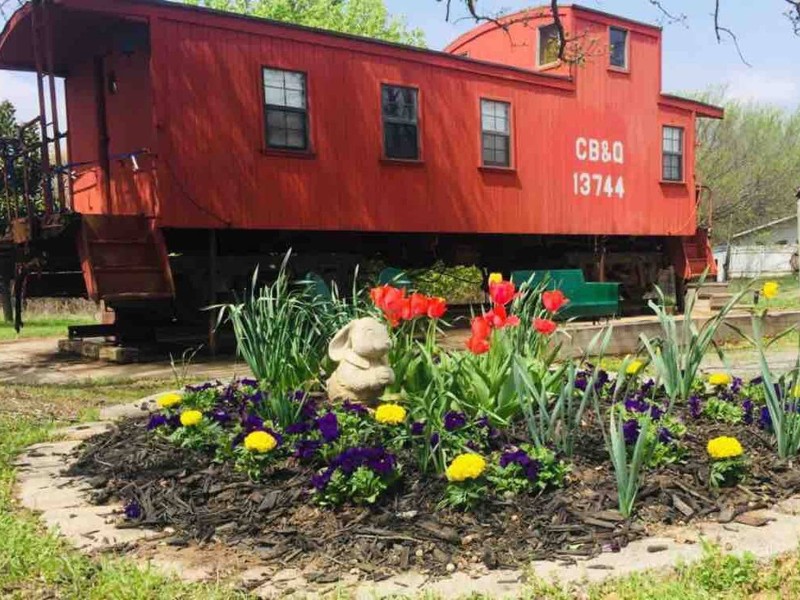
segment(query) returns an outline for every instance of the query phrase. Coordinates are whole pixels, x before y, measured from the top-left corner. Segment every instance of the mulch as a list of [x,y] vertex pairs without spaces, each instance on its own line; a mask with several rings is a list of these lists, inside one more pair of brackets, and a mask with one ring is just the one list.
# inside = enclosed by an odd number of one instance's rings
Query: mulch
[[[731,521],[737,518],[746,524],[759,525],[759,520],[739,517],[744,513],[769,506],[800,491],[800,470],[778,459],[766,434],[754,425],[724,425],[707,420],[687,421],[688,433],[683,442],[688,458],[683,462],[647,472],[632,520],[623,519],[618,512],[614,475],[597,428],[589,426],[579,445],[567,486],[535,496],[488,499],[471,513],[437,509],[444,482],[428,477],[420,479],[412,472],[375,506],[322,509],[308,499],[311,470],[289,460],[261,483],[254,483],[227,464],[213,463],[211,455],[179,448],[146,430],[146,419],[131,419],[120,422],[117,429],[85,441],[69,474],[86,478],[93,488],[93,502],[103,504],[113,500],[136,501],[142,508],[141,518],[132,523],[121,520],[120,526],[171,527],[175,532],[167,543],[179,546],[216,539],[251,554],[262,563],[303,568],[320,565],[319,583],[326,583],[333,572],[356,568],[377,581],[410,568],[443,574],[450,563],[461,569],[480,563],[491,569],[518,567],[536,559],[558,560],[567,563],[617,549],[664,526],[703,520]],[[745,446],[750,465],[748,478],[738,487],[710,490],[705,447],[707,439],[719,435],[735,435]]]

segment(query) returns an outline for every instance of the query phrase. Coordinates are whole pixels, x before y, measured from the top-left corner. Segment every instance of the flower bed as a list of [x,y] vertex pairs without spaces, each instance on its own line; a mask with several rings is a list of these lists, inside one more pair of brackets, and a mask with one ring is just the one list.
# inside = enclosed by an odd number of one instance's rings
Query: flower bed
[[[641,358],[627,357],[615,374],[581,362],[555,363],[558,329],[553,317],[568,300],[560,292],[516,287],[494,276],[489,289],[492,305],[473,318],[466,351],[446,352],[437,345],[437,330],[446,311],[444,301],[386,286],[370,291],[371,303],[305,304],[298,292],[265,293],[260,302],[294,305],[297,314],[285,313],[288,326],[251,327],[246,305],[238,307],[241,335],[249,334],[250,366],[258,379],[210,383],[159,397],[159,410],[147,419],[122,422],[119,430],[87,441],[72,473],[92,478],[97,501],[122,498],[130,523],[176,529],[180,543],[218,538],[257,553],[262,560],[334,568],[355,566],[376,577],[412,567],[439,572],[481,563],[490,568],[521,565],[533,559],[572,559],[614,549],[663,526],[709,517],[725,521],[797,493],[800,477],[788,461],[800,448],[798,369],[776,380],[762,359],[763,376],[747,383],[722,372],[700,380],[697,367],[714,331],[689,329],[676,338],[673,318],[654,306],[664,325],[664,338],[647,341]],[[290,352],[255,355],[262,343],[273,348],[289,326],[308,331],[312,340],[363,314],[381,315],[392,329],[395,381],[375,407],[353,402],[331,403],[322,383],[331,369],[318,348],[307,352],[319,359],[280,370],[267,361],[295,356]],[[601,355],[607,333],[590,350]]]

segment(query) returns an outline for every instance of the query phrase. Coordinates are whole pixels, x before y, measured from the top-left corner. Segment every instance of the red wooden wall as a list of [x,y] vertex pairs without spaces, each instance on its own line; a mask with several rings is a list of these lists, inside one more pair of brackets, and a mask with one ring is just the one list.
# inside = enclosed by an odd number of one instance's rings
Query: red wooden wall
[[[469,52],[469,59],[194,10],[172,4],[118,0],[62,0],[65,4],[145,19],[151,28],[150,56],[110,57],[121,87],[108,106],[111,153],[123,154],[147,146],[151,153],[140,171],[133,172],[130,160],[111,165],[111,198],[100,202],[86,175],[75,181],[77,207],[89,213],[153,214],[164,227],[223,227],[277,229],[570,234],[689,235],[695,231],[694,180],[694,121],[697,112],[720,115],[696,103],[678,101],[660,93],[660,30],[576,7],[562,9],[567,28],[597,39],[599,51],[577,67],[535,73],[536,26],[511,27],[510,35],[488,28],[463,37],[447,49],[454,53]],[[264,65],[307,73],[311,152],[301,156],[265,150],[261,71]],[[419,88],[421,161],[412,163],[382,159],[380,83],[395,83]],[[512,102],[512,169],[481,168],[479,101],[482,97]],[[81,64],[68,74],[67,94],[73,160],[96,149],[96,128],[91,116],[98,110],[86,88],[92,81]],[[661,125],[672,124],[685,127],[685,183],[661,183]],[[608,69],[607,28],[613,22],[630,30],[629,72]],[[624,163],[579,160],[575,153],[578,138],[623,145]],[[624,197],[605,192],[575,193],[575,178],[583,173],[624,182]],[[475,58],[512,65],[486,64]]]

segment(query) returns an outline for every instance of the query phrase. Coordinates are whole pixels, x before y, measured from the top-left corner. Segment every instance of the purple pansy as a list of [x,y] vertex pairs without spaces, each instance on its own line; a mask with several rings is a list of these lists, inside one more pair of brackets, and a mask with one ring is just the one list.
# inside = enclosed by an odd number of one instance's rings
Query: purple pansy
[[396,467],[396,457],[381,447],[353,447],[345,450],[331,460],[328,467],[320,473],[312,477],[311,485],[320,491],[327,485],[336,469],[340,470],[344,475],[350,475],[361,467],[366,467],[381,476],[390,474]]
[[322,445],[322,442],[318,440],[300,440],[296,442],[295,447],[294,456],[301,460],[309,460],[313,458]]
[[743,420],[745,424],[749,425],[753,423],[754,419],[754,404],[750,398],[744,400],[742,404],[743,414]]
[[339,438],[339,429],[337,416],[332,412],[328,412],[316,420],[316,423],[322,437],[327,442],[332,442]]
[[125,518],[129,520],[138,520],[142,515],[142,509],[139,503],[135,500],[130,500],[125,503],[123,508],[124,512]]
[[346,399],[342,404],[342,410],[356,414],[360,416],[364,416],[368,414],[368,410],[363,404],[356,402],[352,402]]
[[673,442],[674,438],[672,434],[667,427],[660,427],[658,434],[658,441],[664,444],[668,444]]
[[221,424],[227,423],[231,420],[231,416],[224,410],[220,408],[216,408],[211,410],[208,414],[211,420]]
[[467,419],[465,414],[457,411],[450,411],[445,414],[444,421],[444,428],[448,431],[453,431],[461,428],[466,425]]
[[411,423],[410,429],[411,435],[418,436],[422,435],[424,433],[425,425],[423,422],[418,421]]
[[311,425],[305,421],[301,421],[290,425],[285,428],[285,432],[289,435],[295,435],[302,434],[307,432],[311,429]]
[[253,413],[248,413],[242,417],[242,426],[245,432],[249,433],[258,430],[262,430],[264,426],[264,422],[262,418],[257,415]]
[[690,416],[695,419],[699,418],[702,412],[701,399],[696,395],[692,395],[689,399],[688,403],[689,405]]
[[520,466],[529,480],[535,481],[538,477],[539,471],[541,466],[539,462],[533,459],[522,449],[508,450],[502,453],[499,462],[500,467],[504,468],[512,464],[516,464]]
[[640,428],[638,420],[634,419],[629,419],[624,422],[622,427],[624,439],[626,444],[634,444],[637,440],[639,434]]
[[765,406],[761,408],[759,416],[758,425],[761,429],[767,430],[772,428],[772,420],[768,408]]
[[165,415],[161,414],[154,414],[150,416],[147,426],[147,430],[153,430],[159,427],[168,425],[168,419]]

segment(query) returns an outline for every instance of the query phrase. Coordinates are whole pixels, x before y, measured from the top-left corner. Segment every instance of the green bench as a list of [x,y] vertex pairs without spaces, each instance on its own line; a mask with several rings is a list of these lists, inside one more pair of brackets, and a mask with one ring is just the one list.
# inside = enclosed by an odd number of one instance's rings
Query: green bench
[[378,277],[378,285],[390,285],[399,288],[407,289],[413,284],[405,271],[392,267],[387,267],[381,271]]
[[560,289],[570,301],[558,312],[558,318],[563,319],[578,317],[599,317],[616,315],[619,311],[619,283],[613,282],[586,282],[582,271],[578,269],[556,270],[532,271],[521,270],[512,272],[511,280],[518,286],[529,281],[528,286],[535,287],[541,285],[546,281],[546,289]]

